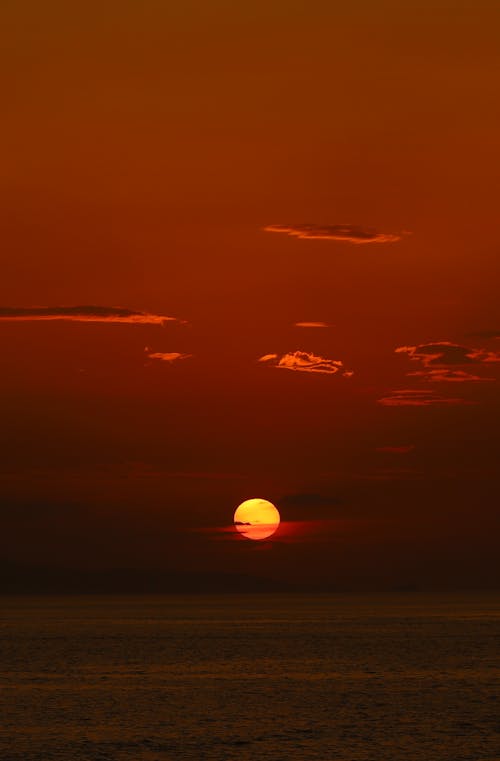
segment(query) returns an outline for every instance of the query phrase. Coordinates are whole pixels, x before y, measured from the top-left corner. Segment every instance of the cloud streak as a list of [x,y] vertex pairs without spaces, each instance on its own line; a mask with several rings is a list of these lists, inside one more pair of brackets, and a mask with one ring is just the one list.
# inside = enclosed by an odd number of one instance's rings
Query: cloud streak
[[8,322],[61,321],[129,324],[152,325],[163,325],[168,322],[184,322],[174,317],[145,312],[119,307],[112,307],[89,305],[77,306],[35,307],[0,307],[0,321]]
[[315,322],[314,321],[310,322],[305,321],[303,322],[298,322],[294,323],[294,327],[305,328],[324,328],[333,327],[329,324],[321,321]]
[[[342,371],[343,367],[343,362],[339,360],[330,359],[319,356],[309,352],[301,351],[296,351],[281,355],[273,354],[264,355],[258,359],[259,362],[268,364],[276,368],[302,372],[324,374],[332,375]],[[345,373],[341,373],[349,377],[352,373]]]
[[437,369],[429,369],[407,373],[407,377],[418,377],[425,381],[430,382],[483,382],[494,381],[497,379],[490,377],[483,377],[461,370],[445,368]]
[[383,243],[393,243],[402,239],[404,233],[382,233],[374,230],[353,225],[333,225],[299,224],[291,225],[273,224],[263,227],[264,231],[269,232],[280,233],[300,239],[313,240],[325,240],[345,242],[356,244]]
[[146,349],[148,359],[159,360],[165,362],[172,363],[178,360],[181,360],[189,358],[193,356],[192,354],[185,354],[178,352],[150,352]]
[[441,406],[469,405],[474,403],[461,398],[444,397],[431,390],[403,389],[391,391],[388,396],[378,399],[377,402],[383,406],[397,407],[406,406],[418,407]]

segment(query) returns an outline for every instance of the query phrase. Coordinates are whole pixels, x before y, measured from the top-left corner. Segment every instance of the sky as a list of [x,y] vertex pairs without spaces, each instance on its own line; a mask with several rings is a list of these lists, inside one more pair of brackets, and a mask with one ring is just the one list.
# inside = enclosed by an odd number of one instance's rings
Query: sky
[[[6,0],[2,5],[0,60],[2,156],[0,187],[0,343],[2,347],[0,455],[0,566],[28,591],[38,568],[50,568],[62,578],[73,569],[105,580],[119,568],[169,577],[174,588],[186,589],[186,579],[247,579],[246,583],[340,589],[498,588],[500,399],[499,199],[500,55],[498,44],[499,4],[485,0],[306,2],[275,0],[244,2],[43,2]],[[233,512],[239,503],[254,496],[274,502],[283,522],[272,539],[253,543],[233,529]]]

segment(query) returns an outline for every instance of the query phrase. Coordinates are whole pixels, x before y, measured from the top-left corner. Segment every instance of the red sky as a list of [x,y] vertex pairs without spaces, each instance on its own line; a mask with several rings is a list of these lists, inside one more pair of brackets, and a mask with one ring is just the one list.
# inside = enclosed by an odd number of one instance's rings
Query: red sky
[[[3,4],[0,62],[2,120],[0,334],[3,357],[1,377],[0,560],[22,567],[161,569],[177,575],[224,573],[344,587],[369,584],[472,587],[497,585],[500,338],[499,261],[499,5],[483,0],[464,2],[220,2],[21,3],[8,1]],[[236,504],[255,495],[275,502],[285,524],[272,541],[256,545],[227,531]]]

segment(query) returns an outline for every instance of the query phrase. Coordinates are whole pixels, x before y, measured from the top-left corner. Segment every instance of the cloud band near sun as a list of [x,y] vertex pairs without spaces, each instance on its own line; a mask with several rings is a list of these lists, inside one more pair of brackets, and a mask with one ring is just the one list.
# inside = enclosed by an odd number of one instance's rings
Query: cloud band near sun
[[384,233],[354,225],[328,225],[306,224],[285,225],[279,224],[274,224],[263,227],[264,231],[269,232],[281,233],[298,239],[325,240],[346,242],[356,244],[383,243],[393,243],[402,239],[404,233]]
[[18,322],[23,321],[62,321],[135,324],[150,325],[162,325],[168,322],[183,322],[174,317],[150,313],[119,307],[113,307],[86,305],[80,306],[30,307],[0,307],[0,321]]
[[301,372],[327,374],[335,374],[339,372],[346,377],[350,377],[354,373],[347,371],[343,372],[343,362],[339,360],[330,359],[315,355],[309,352],[301,351],[296,351],[281,355],[275,354],[270,354],[264,355],[257,360],[279,369],[284,369]]

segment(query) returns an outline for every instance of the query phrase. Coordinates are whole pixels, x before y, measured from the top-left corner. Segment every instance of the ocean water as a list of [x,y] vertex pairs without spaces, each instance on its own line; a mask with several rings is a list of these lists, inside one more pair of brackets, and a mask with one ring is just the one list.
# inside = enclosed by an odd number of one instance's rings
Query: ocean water
[[5,761],[133,761],[256,759],[320,759],[324,761],[498,761],[500,757],[500,597],[488,596],[425,598],[417,594],[399,597],[291,596],[226,596],[212,597],[13,597],[1,599],[0,760]]

